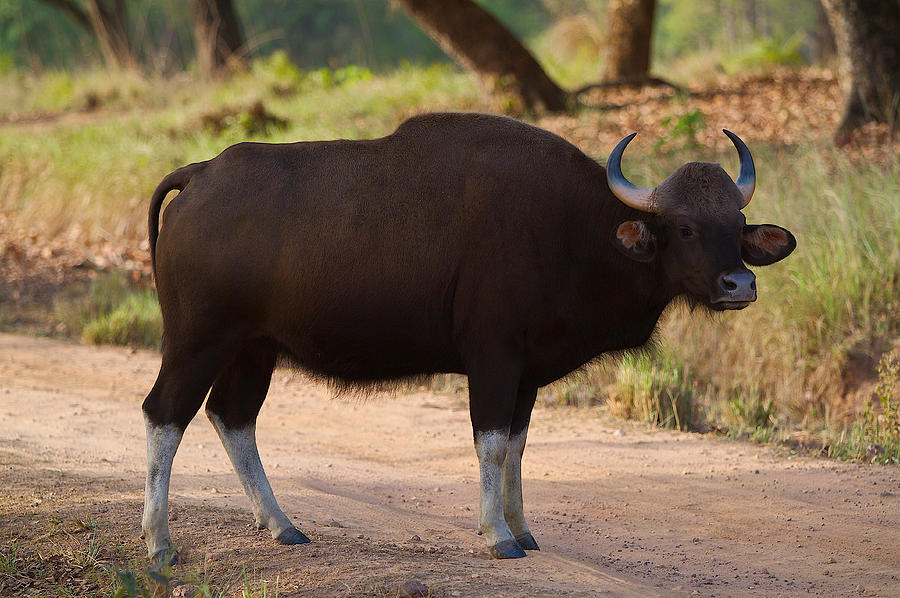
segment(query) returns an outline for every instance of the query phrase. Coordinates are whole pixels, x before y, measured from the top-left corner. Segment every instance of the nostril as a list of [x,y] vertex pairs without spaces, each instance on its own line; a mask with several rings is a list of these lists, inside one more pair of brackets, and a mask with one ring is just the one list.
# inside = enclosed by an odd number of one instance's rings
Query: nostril
[[751,272],[745,271],[731,271],[720,275],[718,281],[722,293],[729,297],[751,300],[750,296],[755,298],[756,292],[755,276]]

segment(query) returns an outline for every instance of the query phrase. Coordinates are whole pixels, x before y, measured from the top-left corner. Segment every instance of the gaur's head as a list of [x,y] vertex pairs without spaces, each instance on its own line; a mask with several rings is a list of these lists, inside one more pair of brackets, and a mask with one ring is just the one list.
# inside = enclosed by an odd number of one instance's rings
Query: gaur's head
[[677,292],[714,310],[741,309],[756,299],[755,275],[744,265],[765,266],[785,258],[796,248],[796,240],[788,230],[772,224],[748,225],[741,210],[749,203],[754,191],[756,177],[752,156],[744,143],[734,133],[724,130],[737,148],[740,158],[740,174],[735,182],[718,164],[694,162],[683,165],[655,188],[636,187],[622,175],[621,158],[625,148],[636,134],[624,138],[610,154],[607,166],[608,185],[618,199],[630,207],[647,213],[646,218],[622,222],[612,231],[611,242],[622,252],[633,260],[647,262],[658,260],[669,282]]

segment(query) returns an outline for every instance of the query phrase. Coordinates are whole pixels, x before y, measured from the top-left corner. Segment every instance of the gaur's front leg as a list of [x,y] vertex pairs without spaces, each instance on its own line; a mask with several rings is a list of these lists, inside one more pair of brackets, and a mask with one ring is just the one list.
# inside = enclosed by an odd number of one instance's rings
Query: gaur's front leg
[[502,471],[503,503],[504,518],[519,545],[526,550],[539,550],[539,547],[532,535],[524,517],[521,464],[526,441],[531,412],[533,408],[537,392],[536,388],[519,388],[516,407],[509,433],[506,455]]
[[517,542],[504,517],[503,500],[502,467],[506,457],[508,437],[508,431],[503,429],[483,430],[475,429],[475,448],[479,461],[480,481],[479,531],[484,537],[491,555],[497,558],[518,558],[526,556],[524,550]]
[[[469,370],[470,413],[473,427],[476,454],[479,460],[480,480],[479,533],[484,537],[491,555],[497,558],[520,558],[527,555],[516,539],[504,515],[504,464],[507,459],[509,438],[517,401],[521,362],[501,353],[499,357],[495,355],[477,360],[475,368]],[[515,457],[509,466],[518,469]],[[516,476],[509,476],[510,483],[515,485]]]

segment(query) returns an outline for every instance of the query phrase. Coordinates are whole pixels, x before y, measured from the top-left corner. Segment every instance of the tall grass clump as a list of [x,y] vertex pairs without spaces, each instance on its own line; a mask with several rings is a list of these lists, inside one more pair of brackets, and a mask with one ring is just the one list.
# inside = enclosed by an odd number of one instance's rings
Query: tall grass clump
[[147,289],[130,293],[108,313],[86,323],[82,331],[82,339],[89,344],[108,344],[144,347],[158,347],[162,336],[162,320],[156,295],[153,291]]
[[70,335],[90,344],[112,344],[151,348],[159,346],[162,334],[162,320],[155,292],[149,288],[136,287],[126,275],[113,273],[100,276],[88,284],[86,288],[74,288],[57,298],[52,315]]
[[128,277],[121,273],[114,273],[97,276],[84,287],[74,285],[66,290],[56,299],[53,309],[53,318],[63,325],[63,329],[73,335],[80,335],[83,329],[87,324],[112,312],[134,289]]
[[842,429],[840,434],[834,435],[828,446],[828,454],[833,457],[867,460],[884,464],[900,464],[900,351],[896,350],[883,355],[878,370],[878,382],[875,388],[874,395],[862,416],[855,421],[849,429]]
[[694,430],[694,390],[684,364],[666,351],[653,357],[647,353],[639,352],[626,355],[618,365],[607,403],[612,414],[621,417],[638,420],[657,426],[685,430]]
[[12,576],[18,569],[19,556],[18,553],[18,546],[15,539],[11,539],[2,547],[0,547],[0,574],[7,576]]
[[[775,439],[778,435],[777,421],[773,401],[769,399],[764,399],[757,392],[749,395],[740,395],[730,398],[724,406],[724,414],[721,408],[710,410],[707,415],[711,427],[727,434],[733,438],[746,438],[758,442],[768,442]],[[717,414],[714,418],[713,413]]]

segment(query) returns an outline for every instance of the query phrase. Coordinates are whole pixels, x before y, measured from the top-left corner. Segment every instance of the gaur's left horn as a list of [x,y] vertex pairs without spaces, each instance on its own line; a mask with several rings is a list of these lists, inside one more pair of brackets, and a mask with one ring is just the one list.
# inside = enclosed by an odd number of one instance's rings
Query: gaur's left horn
[[723,132],[731,139],[739,154],[740,162],[740,168],[739,175],[735,182],[743,197],[742,209],[748,205],[754,192],[756,183],[756,175],[755,168],[752,156],[749,150],[742,140],[735,134],[723,128]]
[[606,168],[608,185],[615,196],[621,201],[628,206],[641,211],[653,213],[658,213],[655,194],[655,188],[638,187],[626,179],[621,169],[621,158],[626,147],[637,133],[633,133],[620,141],[609,156]]

